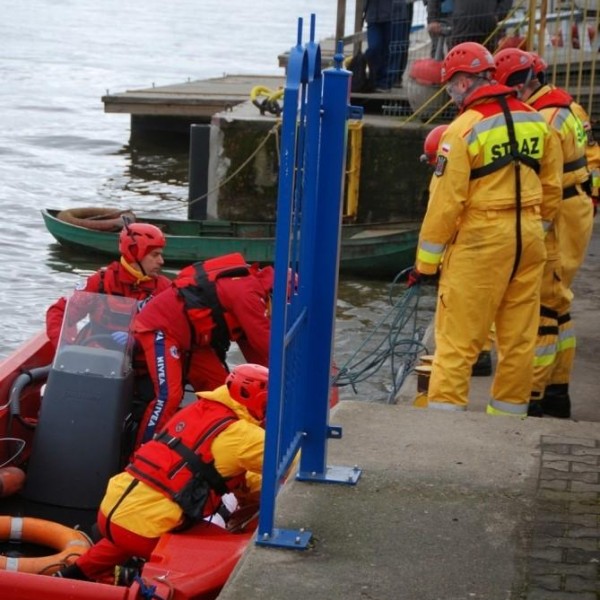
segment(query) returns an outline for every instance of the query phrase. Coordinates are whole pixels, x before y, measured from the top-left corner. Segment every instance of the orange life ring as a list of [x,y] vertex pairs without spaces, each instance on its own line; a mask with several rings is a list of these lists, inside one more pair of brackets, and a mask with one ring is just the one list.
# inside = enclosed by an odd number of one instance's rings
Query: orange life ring
[[130,210],[120,210],[112,208],[103,208],[85,207],[62,210],[57,215],[57,219],[72,224],[89,229],[104,231],[120,231],[124,225],[123,217],[125,217],[131,222],[135,222],[135,214]]
[[14,558],[0,555],[0,569],[3,570],[50,575],[57,571],[62,567],[71,564],[91,546],[89,538],[82,532],[57,523],[36,518],[0,516],[0,540],[4,541],[9,540],[26,542],[40,545],[59,550],[56,554],[47,556]]

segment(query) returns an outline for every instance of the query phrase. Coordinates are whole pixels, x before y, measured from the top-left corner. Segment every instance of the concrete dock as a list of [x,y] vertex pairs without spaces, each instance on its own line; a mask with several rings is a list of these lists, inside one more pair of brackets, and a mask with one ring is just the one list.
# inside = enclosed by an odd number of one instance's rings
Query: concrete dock
[[332,414],[330,423],[343,426],[343,439],[329,443],[328,465],[358,466],[364,471],[356,486],[312,484],[293,481],[285,486],[278,497],[275,526],[286,529],[307,528],[313,533],[312,547],[303,551],[263,548],[251,543],[218,600],[335,600],[340,599],[373,600],[598,600],[600,594],[600,417],[598,373],[600,350],[600,233],[596,227],[586,260],[574,287],[576,297],[572,311],[578,336],[576,363],[570,388],[574,414],[571,420],[490,417],[484,413],[491,377],[473,378],[468,412],[452,413],[414,408],[415,379],[407,379],[396,406],[364,401],[342,401]]

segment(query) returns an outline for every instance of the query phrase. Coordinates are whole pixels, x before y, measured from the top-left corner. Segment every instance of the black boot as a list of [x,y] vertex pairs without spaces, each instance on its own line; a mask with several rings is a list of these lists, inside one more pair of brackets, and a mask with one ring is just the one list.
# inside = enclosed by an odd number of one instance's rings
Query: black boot
[[477,360],[472,368],[472,376],[488,376],[492,374],[492,366],[491,355],[490,351],[483,350],[478,356]]
[[570,418],[571,414],[571,406],[570,397],[568,391],[568,384],[551,384],[545,388],[544,396],[541,401],[541,406],[544,414],[552,417],[566,419]]
[[527,414],[528,417],[543,417],[544,415],[542,407],[541,400],[530,400],[528,407]]
[[77,565],[74,563],[68,566],[64,567],[52,575],[55,577],[59,577],[78,580],[89,581],[89,580]]

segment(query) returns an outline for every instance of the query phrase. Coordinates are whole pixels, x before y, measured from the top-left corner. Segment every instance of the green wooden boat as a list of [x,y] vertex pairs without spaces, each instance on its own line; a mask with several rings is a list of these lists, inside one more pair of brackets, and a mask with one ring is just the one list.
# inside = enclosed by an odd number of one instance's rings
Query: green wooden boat
[[[180,266],[219,255],[235,252],[240,252],[248,262],[270,263],[274,261],[275,224],[263,222],[245,222],[214,220],[201,221],[159,218],[146,218],[135,215],[135,221],[156,224],[164,233],[167,240],[164,256],[167,265]],[[374,278],[390,278],[414,263],[420,223],[415,221],[405,221],[371,224],[356,224],[342,225],[340,272],[349,275]],[[61,245],[74,250],[118,258],[118,234],[123,220],[109,209],[74,209],[70,211],[43,209],[42,214],[46,228]],[[96,210],[96,217],[65,219],[65,214],[88,214]],[[114,219],[101,219],[108,211]]]

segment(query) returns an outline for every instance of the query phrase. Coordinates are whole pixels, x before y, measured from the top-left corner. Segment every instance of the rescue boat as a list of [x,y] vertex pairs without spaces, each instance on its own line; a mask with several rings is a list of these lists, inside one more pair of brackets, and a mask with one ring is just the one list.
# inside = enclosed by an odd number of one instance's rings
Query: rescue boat
[[[129,348],[118,348],[110,344],[110,336],[94,329],[93,323],[73,323],[68,306],[59,345],[56,352],[44,333],[37,334],[0,363],[0,597],[15,600],[59,600],[67,597],[81,600],[110,599],[133,600],[151,597],[156,599],[201,600],[216,598],[249,542],[256,527],[256,506],[234,513],[226,530],[208,522],[201,522],[182,532],[166,534],[161,538],[150,559],[127,578],[94,582],[70,580],[49,576],[62,566],[71,563],[92,544],[97,509],[108,479],[123,468],[129,415],[132,377]],[[128,299],[91,294],[94,302],[107,302],[106,310],[133,316],[135,310]]]

